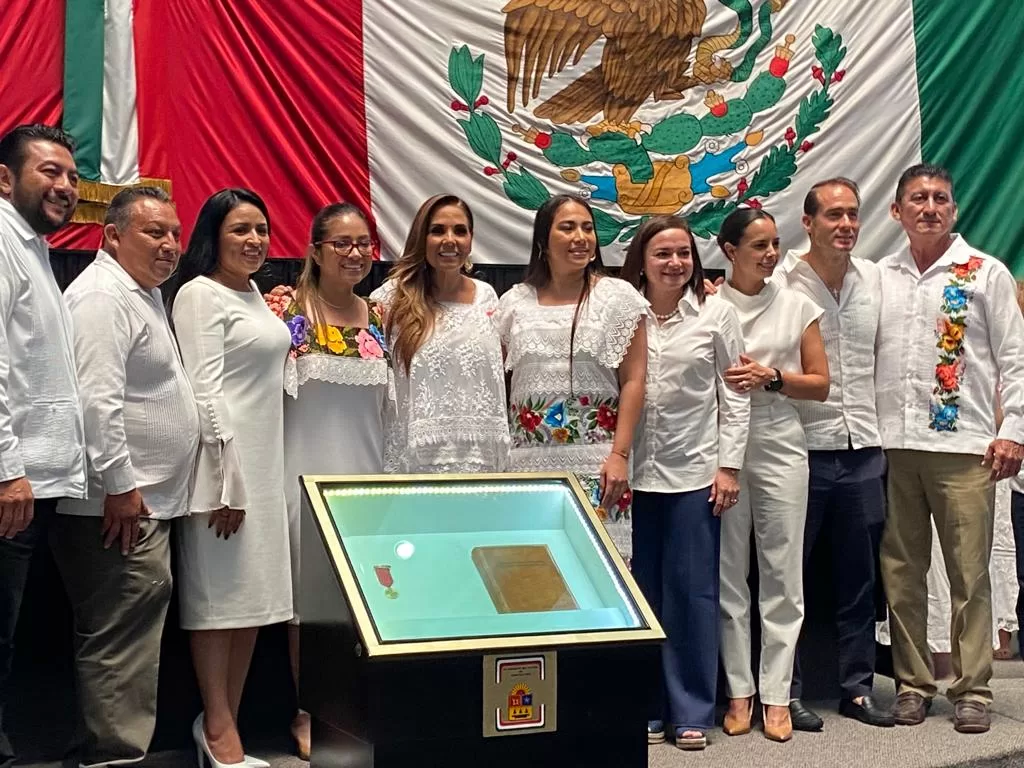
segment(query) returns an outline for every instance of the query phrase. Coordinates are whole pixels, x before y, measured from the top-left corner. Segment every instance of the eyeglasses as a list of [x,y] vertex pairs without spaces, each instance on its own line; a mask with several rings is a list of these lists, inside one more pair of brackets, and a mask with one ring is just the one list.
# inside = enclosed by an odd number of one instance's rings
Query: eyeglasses
[[343,257],[350,255],[354,249],[358,250],[361,255],[366,256],[372,255],[373,249],[373,245],[372,241],[364,240],[354,242],[350,240],[326,240],[312,243],[315,247],[328,246],[332,247],[336,255]]

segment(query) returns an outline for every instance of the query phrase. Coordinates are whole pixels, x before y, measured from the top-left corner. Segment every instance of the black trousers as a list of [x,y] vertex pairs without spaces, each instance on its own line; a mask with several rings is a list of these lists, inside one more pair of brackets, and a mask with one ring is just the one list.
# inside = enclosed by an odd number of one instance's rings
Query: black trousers
[[33,522],[24,530],[11,539],[0,538],[0,767],[13,763],[14,751],[3,728],[3,713],[8,691],[8,683],[14,658],[14,638],[21,605],[33,553],[38,545],[46,540],[46,533],[56,510],[57,499],[35,499]]
[[1011,497],[1011,516],[1016,555],[1016,573],[1019,589],[1018,597],[1016,605],[1016,612],[1020,634],[1024,638],[1024,494],[1014,491]]
[[[871,694],[875,662],[875,595],[876,563],[884,523],[885,495],[883,480],[885,465],[884,455],[880,447],[854,450],[809,451],[809,489],[804,541],[804,566],[805,574],[812,550],[819,543],[828,550],[836,608],[839,679],[843,697],[850,698]],[[798,653],[795,663],[791,692],[792,698],[801,698],[802,678]]]

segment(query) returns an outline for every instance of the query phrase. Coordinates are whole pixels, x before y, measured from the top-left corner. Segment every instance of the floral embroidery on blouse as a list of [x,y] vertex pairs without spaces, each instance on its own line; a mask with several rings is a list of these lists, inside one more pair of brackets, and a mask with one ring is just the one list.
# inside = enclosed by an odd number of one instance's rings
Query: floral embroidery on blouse
[[514,447],[548,443],[571,444],[589,444],[609,442],[613,439],[617,421],[618,398],[595,398],[584,395],[573,400],[564,398],[527,398],[521,402],[513,401],[509,407],[512,443]]
[[295,299],[294,290],[286,286],[278,286],[264,297],[271,310],[285,322],[291,335],[291,347],[289,355],[292,359],[308,354],[316,353],[358,358],[365,360],[391,360],[384,337],[381,307],[374,302],[368,302],[368,328],[342,327],[331,325],[314,326],[304,314]]
[[935,369],[935,384],[929,409],[930,415],[929,428],[938,431],[958,431],[956,426],[959,416],[960,383],[964,367],[963,361],[967,314],[974,292],[970,287],[983,263],[981,258],[972,255],[966,263],[952,265],[949,270],[951,277],[942,294],[941,314],[936,327],[936,346],[939,350],[939,359]]
[[627,488],[614,506],[610,513],[601,506],[600,482],[598,478],[590,476],[584,476],[576,475],[586,494],[599,519],[604,520],[610,519],[614,522],[630,518],[632,491]]

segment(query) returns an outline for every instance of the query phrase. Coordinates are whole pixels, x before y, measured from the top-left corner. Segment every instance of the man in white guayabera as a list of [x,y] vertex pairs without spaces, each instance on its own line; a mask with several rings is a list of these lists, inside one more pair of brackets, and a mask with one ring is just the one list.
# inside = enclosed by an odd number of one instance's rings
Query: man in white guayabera
[[85,448],[73,359],[71,321],[50,266],[49,247],[44,237],[60,230],[70,221],[78,201],[78,171],[73,157],[74,139],[59,129],[38,124],[17,126],[0,139],[0,766],[7,767],[14,759],[13,749],[2,729],[3,709],[14,652],[13,640],[33,550],[44,540],[60,497],[84,498],[86,491]]
[[[989,730],[992,674],[990,557],[994,522],[994,483],[1018,474],[1024,448],[1024,319],[1016,303],[1016,285],[1008,269],[952,232],[958,214],[950,172],[934,165],[916,165],[902,173],[891,212],[907,234],[906,247],[880,261],[882,301],[876,361],[877,406],[882,444],[888,459],[888,512],[881,549],[881,568],[889,608],[894,670],[899,685],[894,714],[897,724],[914,725],[923,722],[937,687],[929,662],[926,577],[931,553],[931,517],[936,525],[950,583],[954,680],[946,694],[955,707],[954,728],[966,734]],[[1000,387],[1004,419],[996,432],[997,391]]]

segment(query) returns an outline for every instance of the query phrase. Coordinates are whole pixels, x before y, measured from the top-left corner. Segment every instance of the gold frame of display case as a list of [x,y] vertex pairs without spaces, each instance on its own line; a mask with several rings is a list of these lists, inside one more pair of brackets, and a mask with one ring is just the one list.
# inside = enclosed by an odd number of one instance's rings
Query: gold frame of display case
[[[318,524],[321,539],[329,554],[332,567],[348,600],[366,655],[370,658],[440,653],[502,651],[543,647],[555,650],[564,646],[597,645],[604,643],[657,642],[665,639],[665,635],[575,475],[564,472],[526,472],[522,473],[372,475],[302,475],[303,489]],[[321,492],[320,485],[397,485],[421,483],[510,483],[553,480],[566,482],[602,545],[598,552],[621,582],[645,626],[634,628],[594,630],[572,632],[524,634],[447,639],[382,641],[372,618],[364,595]]]

